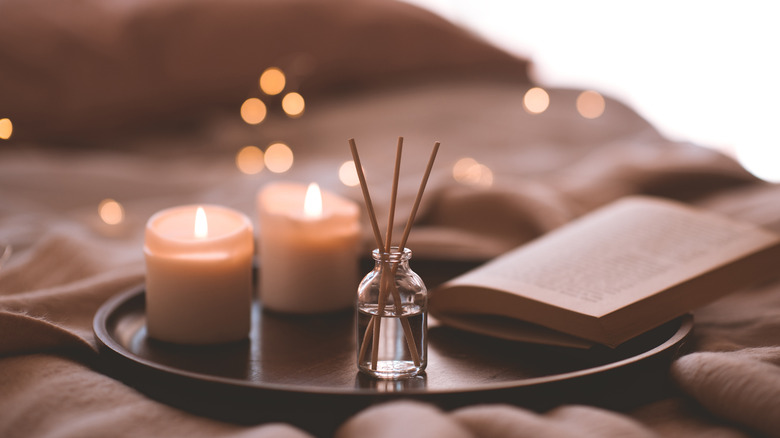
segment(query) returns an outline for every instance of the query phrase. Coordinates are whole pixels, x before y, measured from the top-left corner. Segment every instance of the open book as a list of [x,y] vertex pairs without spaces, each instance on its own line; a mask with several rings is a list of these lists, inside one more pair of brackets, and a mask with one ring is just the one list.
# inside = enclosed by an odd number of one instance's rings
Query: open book
[[595,342],[613,347],[739,288],[767,278],[780,268],[780,236],[755,225],[736,221],[668,200],[639,196],[626,198],[607,205],[444,284],[431,293],[430,313],[444,324],[505,338],[558,345],[585,347]]

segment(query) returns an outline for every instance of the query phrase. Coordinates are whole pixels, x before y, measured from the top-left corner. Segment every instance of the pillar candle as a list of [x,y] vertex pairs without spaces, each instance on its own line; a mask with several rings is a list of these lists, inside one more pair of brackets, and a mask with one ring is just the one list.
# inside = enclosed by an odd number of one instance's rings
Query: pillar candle
[[258,291],[263,307],[274,311],[294,313],[313,313],[333,311],[352,307],[355,299],[358,280],[357,259],[360,238],[359,207],[355,202],[321,190],[315,185],[308,186],[291,183],[274,183],[264,187],[258,195],[259,235],[258,250],[260,270]]
[[251,221],[244,214],[231,209],[214,205],[188,205],[163,210],[153,215],[147,222],[144,249],[146,265],[146,311],[148,336],[159,340],[184,344],[208,344],[233,341],[247,338],[250,330],[252,291],[252,264],[254,237]]

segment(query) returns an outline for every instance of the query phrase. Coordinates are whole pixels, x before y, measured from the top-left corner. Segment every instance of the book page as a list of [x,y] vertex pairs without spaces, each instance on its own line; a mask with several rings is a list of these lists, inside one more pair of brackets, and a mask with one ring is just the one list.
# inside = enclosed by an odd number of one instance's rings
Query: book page
[[455,280],[452,284],[466,284],[499,289],[588,315],[599,317],[756,250],[774,243],[778,237],[751,224],[739,223],[713,214],[691,209],[681,204],[648,198],[628,198],[597,211],[496,259],[484,266]]

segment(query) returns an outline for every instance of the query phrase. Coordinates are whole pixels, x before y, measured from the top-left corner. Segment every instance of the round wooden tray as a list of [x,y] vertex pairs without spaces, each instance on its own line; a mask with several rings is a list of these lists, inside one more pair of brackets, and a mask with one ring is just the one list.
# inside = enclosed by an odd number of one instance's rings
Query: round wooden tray
[[476,403],[510,403],[536,409],[545,409],[564,403],[584,403],[616,408],[627,408],[649,400],[668,388],[667,372],[669,364],[680,352],[693,327],[691,316],[679,318],[613,349],[598,347],[582,350],[523,344],[476,335],[433,324],[429,329],[429,360],[426,375],[412,379],[397,381],[375,380],[358,373],[355,362],[355,333],[353,312],[314,316],[291,316],[264,311],[257,302],[253,310],[253,329],[248,340],[227,345],[191,347],[163,343],[146,337],[144,286],[139,286],[116,296],[104,304],[94,316],[94,330],[99,344],[104,372],[132,385],[153,398],[195,413],[223,420],[248,424],[282,420],[318,434],[328,434],[350,415],[372,404],[402,398],[411,398],[436,404],[445,409]]

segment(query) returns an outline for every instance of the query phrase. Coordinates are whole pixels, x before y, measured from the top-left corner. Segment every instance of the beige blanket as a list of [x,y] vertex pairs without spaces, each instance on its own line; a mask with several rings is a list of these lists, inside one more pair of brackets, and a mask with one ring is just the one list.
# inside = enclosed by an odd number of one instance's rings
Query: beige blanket
[[[540,115],[530,115],[522,109],[522,96],[530,85],[525,80],[496,82],[493,77],[477,75],[471,78],[416,82],[410,85],[313,100],[302,119],[270,118],[258,128],[246,126],[232,114],[211,116],[197,128],[175,133],[97,140],[101,148],[71,148],[22,136],[0,144],[0,240],[12,244],[13,254],[0,268],[0,437],[166,436],[221,437],[308,436],[294,424],[233,425],[190,414],[160,403],[93,369],[98,354],[90,323],[97,308],[111,296],[143,281],[142,232],[146,218],[161,208],[192,202],[213,202],[237,208],[255,219],[254,195],[263,184],[276,180],[319,181],[322,185],[359,201],[359,190],[339,184],[335,169],[349,157],[346,139],[356,137],[382,218],[396,139],[404,134],[407,145],[398,216],[406,217],[427,154],[434,141],[442,141],[442,149],[409,245],[420,257],[489,259],[604,203],[626,194],[645,193],[671,197],[780,230],[780,188],[755,181],[732,160],[704,148],[666,141],[630,109],[609,98],[602,118],[585,120],[573,109],[578,90],[550,90],[551,107]],[[539,413],[508,405],[473,405],[447,413],[431,405],[404,401],[367,408],[340,426],[338,437],[379,436],[523,437],[556,436],[780,436],[780,281],[740,291],[695,312],[694,352],[674,362],[669,373],[681,392],[626,413],[570,404]],[[288,174],[242,175],[232,162],[238,149],[247,144],[265,145],[282,139],[294,149],[296,162]],[[461,157],[472,157],[493,170],[492,186],[459,184],[452,178],[452,166]],[[111,197],[123,203],[126,217],[120,225],[104,224],[96,213],[99,200]]]

